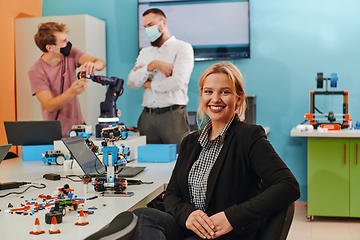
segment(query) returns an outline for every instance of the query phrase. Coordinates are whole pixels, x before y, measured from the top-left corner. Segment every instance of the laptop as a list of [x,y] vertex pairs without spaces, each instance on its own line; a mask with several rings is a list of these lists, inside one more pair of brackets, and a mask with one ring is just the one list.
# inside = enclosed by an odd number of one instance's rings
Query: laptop
[[18,145],[52,145],[54,140],[59,140],[62,138],[61,125],[60,121],[8,121],[3,123],[4,124],[8,141],[9,144]]
[[4,145],[0,145],[0,164],[3,161],[12,145],[13,144],[8,144]]
[[[86,147],[84,143],[83,136],[79,135],[80,136],[76,136],[62,139],[63,142],[67,148],[74,157],[77,162],[83,171],[85,175],[95,176],[101,174],[106,174],[106,170],[104,166],[95,153],[94,153]],[[122,177],[133,177],[144,170],[146,167],[132,167],[126,166],[121,168],[117,176]]]

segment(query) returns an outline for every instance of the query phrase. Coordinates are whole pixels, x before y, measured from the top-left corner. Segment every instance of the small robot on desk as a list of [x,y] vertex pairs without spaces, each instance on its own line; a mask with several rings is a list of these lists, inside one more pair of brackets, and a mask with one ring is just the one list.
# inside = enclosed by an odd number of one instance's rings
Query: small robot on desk
[[95,135],[94,134],[91,129],[91,126],[87,125],[73,125],[70,131],[67,131],[68,136],[72,137],[75,136],[81,135],[85,138],[86,136],[87,138],[93,135]]
[[57,193],[54,197],[55,202],[54,203],[52,208],[51,206],[50,212],[45,214],[45,221],[47,224],[51,224],[53,216],[54,217],[56,217],[57,223],[61,223],[62,221],[62,217],[66,215],[66,211],[68,210],[72,210],[76,211],[79,207],[84,207],[85,202],[85,198],[78,198],[73,194],[74,189],[70,189],[69,185],[65,184],[63,188],[58,188],[58,192]]
[[42,157],[43,162],[49,164],[50,166],[53,162],[54,163],[57,165],[63,165],[65,161],[69,159],[69,156],[66,155],[59,150],[49,150],[45,152],[47,153],[42,153]]
[[[101,191],[110,190],[116,192],[121,192],[125,190],[127,183],[125,179],[120,177],[117,177],[115,173],[117,169],[126,165],[127,163],[127,159],[131,152],[129,147],[125,147],[122,143],[119,147],[115,145],[115,142],[127,136],[127,134],[131,134],[129,132],[121,131],[120,126],[114,124],[109,126],[105,126],[102,130],[101,134],[101,138],[103,139],[101,152],[103,153],[103,163],[106,167],[107,171],[106,177],[98,177],[95,179],[94,188],[97,191]],[[109,154],[111,154],[111,158],[109,161]]]

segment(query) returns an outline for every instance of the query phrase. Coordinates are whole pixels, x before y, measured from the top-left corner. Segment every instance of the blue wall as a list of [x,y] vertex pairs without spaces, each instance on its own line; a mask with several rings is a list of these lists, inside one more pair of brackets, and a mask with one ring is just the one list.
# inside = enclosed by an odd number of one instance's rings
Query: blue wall
[[[360,21],[360,2],[355,0],[321,0],[315,1],[311,0],[297,1],[279,0],[277,1],[250,1],[251,43],[251,58],[233,61],[241,70],[245,78],[247,95],[257,95],[257,123],[271,128],[269,139],[278,153],[294,173],[300,183],[302,195],[301,200],[306,201],[307,178],[306,139],[302,138],[290,138],[290,132],[291,128],[302,122],[304,113],[309,112],[309,90],[315,90],[316,86],[315,78],[317,72],[323,72],[325,77],[330,77],[331,72],[338,73],[339,78],[337,90],[350,90],[349,99],[349,112],[354,121],[360,120],[360,114],[358,102],[360,91],[360,58],[360,33],[358,29]],[[137,53],[137,0],[43,0],[43,16],[78,14],[88,14],[106,21],[107,57],[107,67],[108,75],[120,77],[126,79],[129,72],[133,68]],[[120,120],[129,126],[136,126],[137,119],[141,111],[142,91],[129,90],[126,85],[124,95],[118,99],[118,104],[123,114]],[[190,82],[188,110],[193,111],[197,110],[198,98],[198,80],[202,72],[214,62],[196,62]],[[342,98],[331,97],[318,101],[324,106],[317,106],[324,111],[332,110],[336,113],[341,113]]]

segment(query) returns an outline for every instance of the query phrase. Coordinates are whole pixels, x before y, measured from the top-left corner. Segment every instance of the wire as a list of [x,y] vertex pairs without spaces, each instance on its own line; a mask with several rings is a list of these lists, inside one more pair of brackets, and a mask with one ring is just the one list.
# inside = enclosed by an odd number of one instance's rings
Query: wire
[[[38,184],[42,186],[31,185],[26,188],[26,189],[21,192],[10,192],[4,195],[0,195],[0,199],[1,198],[5,197],[11,194],[22,194],[28,190],[28,189],[32,187],[40,189],[46,188],[46,185],[42,183],[40,183]],[[28,182],[25,184],[36,184],[38,183],[34,183]]]
[[319,110],[319,109],[315,107],[313,108],[319,112],[319,113],[324,114],[324,113]]
[[[83,180],[82,181],[82,176],[78,175],[66,175],[65,177],[61,177],[61,178],[65,178],[70,180],[74,182],[82,182]],[[77,177],[81,180],[76,180],[71,178],[73,177]]]
[[114,173],[117,174],[118,174],[126,168],[123,167],[125,166],[121,167]]

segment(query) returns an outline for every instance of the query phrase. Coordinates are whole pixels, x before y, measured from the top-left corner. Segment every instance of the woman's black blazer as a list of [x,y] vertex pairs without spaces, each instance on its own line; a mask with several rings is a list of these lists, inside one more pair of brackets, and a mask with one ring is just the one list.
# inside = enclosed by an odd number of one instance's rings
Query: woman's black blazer
[[[261,227],[262,219],[272,213],[288,205],[300,197],[299,184],[292,173],[276,152],[268,140],[262,126],[243,123],[236,117],[225,135],[223,147],[210,173],[208,180],[205,210],[208,216],[224,211],[228,220],[234,229],[229,235],[243,235]],[[197,159],[202,148],[198,141],[200,133],[196,132],[187,136],[182,142],[178,158],[165,194],[164,201],[165,210],[174,216],[176,220],[181,226],[185,227],[185,222],[192,211],[196,210],[190,203],[188,180],[188,174],[193,164]],[[268,188],[260,193],[260,183],[261,179]]]

